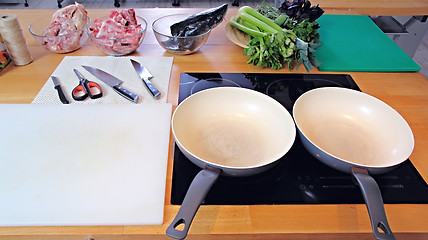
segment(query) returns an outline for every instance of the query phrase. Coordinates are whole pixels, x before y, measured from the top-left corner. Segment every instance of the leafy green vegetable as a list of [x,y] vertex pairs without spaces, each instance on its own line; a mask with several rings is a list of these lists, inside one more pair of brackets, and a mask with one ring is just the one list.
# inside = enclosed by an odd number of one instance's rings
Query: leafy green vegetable
[[[281,15],[281,12],[275,7],[271,5],[266,4],[264,0],[260,5],[257,6],[257,11],[260,13],[264,16],[271,19],[275,20],[277,18]],[[277,24],[280,25],[281,27],[281,24]]]
[[322,64],[320,62],[316,60],[314,54],[316,50],[320,45],[321,47],[321,43],[308,43],[298,38],[296,40],[296,49],[297,47],[296,58],[296,59],[298,63],[297,69],[303,62],[303,64],[305,68],[308,72],[314,67],[318,67]]
[[283,68],[283,64],[286,63],[291,71],[293,69],[292,64],[293,59],[294,61],[294,52],[295,46],[294,42],[296,38],[293,32],[289,31],[282,31],[275,34],[268,34],[263,37],[254,37],[250,40],[248,44],[249,48],[244,49],[244,55],[250,55],[246,63],[251,63],[257,66],[262,66],[267,68],[271,68],[277,70]]
[[306,19],[308,19],[309,22],[313,22],[321,16],[324,12],[325,11],[318,6],[311,6],[311,2],[308,0],[294,0],[291,2],[287,0],[285,0],[279,8],[280,13],[284,13],[290,17],[294,18],[299,23]]
[[324,12],[319,6],[311,7],[310,1],[306,0],[294,0],[291,2],[286,0],[279,9],[278,9],[263,2],[258,6],[258,11],[262,14],[272,19],[283,28],[292,30],[296,35],[296,47],[295,56],[294,56],[298,63],[298,68],[302,63],[308,72],[314,67],[319,67],[321,63],[316,60],[314,54],[321,43],[319,43],[319,35],[318,30],[320,26],[315,20],[319,18]]
[[[297,37],[307,42],[315,41],[319,41],[319,35],[318,30],[320,26],[316,21],[309,21],[309,19],[302,16],[303,20],[299,21],[292,17],[280,12],[275,6],[268,5],[263,1],[257,8],[259,13],[275,21],[275,23],[283,28],[291,30],[297,35]],[[309,5],[310,7],[310,2]]]
[[269,19],[250,7],[245,6],[240,8],[236,17],[231,19],[231,25],[249,34],[251,38],[248,44],[249,48],[244,49],[244,54],[249,56],[247,63],[251,63],[257,66],[263,66],[269,68],[278,69],[282,68],[284,63],[287,63],[290,69],[292,69],[292,62],[294,59],[294,53],[296,48],[295,43],[296,36],[292,31],[283,29],[271,19]]
[[301,22],[295,25],[293,29],[293,30],[299,38],[306,42],[318,41],[319,39],[319,34],[317,29],[319,29],[319,24],[316,22],[310,22],[306,19]]
[[314,66],[317,67],[321,64],[315,59],[314,53],[321,43],[314,43],[320,38],[317,30],[319,27],[317,22],[310,22],[306,19],[300,22],[280,12],[274,7],[262,3],[261,7],[259,6],[258,11],[246,6],[240,8],[236,17],[232,17],[230,22],[232,26],[250,35],[250,40],[248,43],[248,48],[244,49],[244,54],[249,56],[247,63],[251,63],[257,66],[261,66],[277,70],[283,68],[286,64],[291,71],[293,68],[293,61],[296,60],[298,64],[297,67],[303,64],[308,73]]

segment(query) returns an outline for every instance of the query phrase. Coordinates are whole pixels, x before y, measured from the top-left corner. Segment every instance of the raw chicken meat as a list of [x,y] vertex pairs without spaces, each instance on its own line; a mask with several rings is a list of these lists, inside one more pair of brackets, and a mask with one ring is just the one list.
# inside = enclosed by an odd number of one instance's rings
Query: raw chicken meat
[[68,21],[72,20],[71,21],[76,28],[77,29],[81,29],[87,25],[88,21],[88,16],[87,12],[82,4],[75,2],[75,4],[74,5],[70,5],[55,12],[52,18],[52,22],[60,22],[64,20]]
[[50,25],[46,29],[44,35],[43,44],[47,49],[55,52],[64,53],[70,52],[80,48],[80,41],[85,33],[84,31],[76,31],[84,28],[88,23],[88,16],[87,12],[82,4],[75,2],[75,5],[70,5],[59,10],[54,13]]
[[108,18],[109,19],[95,19],[93,26],[88,28],[89,33],[96,38],[97,45],[103,49],[103,50],[111,55],[121,55],[124,53],[128,53],[132,52],[139,47],[143,35],[142,31],[144,30],[142,26],[137,21],[134,9],[125,9],[121,10],[112,10]]

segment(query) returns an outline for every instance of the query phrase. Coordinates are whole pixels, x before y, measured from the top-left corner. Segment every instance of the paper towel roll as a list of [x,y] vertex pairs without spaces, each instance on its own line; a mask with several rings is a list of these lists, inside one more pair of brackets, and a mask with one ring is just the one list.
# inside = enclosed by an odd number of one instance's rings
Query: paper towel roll
[[15,65],[19,66],[26,65],[32,62],[32,57],[29,50],[18,19],[16,15],[10,14],[0,15],[0,33],[3,39],[7,49]]

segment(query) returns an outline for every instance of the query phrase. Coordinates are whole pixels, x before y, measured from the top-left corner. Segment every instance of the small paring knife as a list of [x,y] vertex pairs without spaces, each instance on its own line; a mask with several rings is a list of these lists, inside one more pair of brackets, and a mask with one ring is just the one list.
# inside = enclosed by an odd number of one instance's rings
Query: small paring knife
[[60,99],[63,104],[69,104],[69,102],[65,96],[60,85],[59,84],[57,77],[53,76],[51,76],[51,78],[54,84],[54,87],[57,91]]
[[153,77],[149,71],[142,65],[138,62],[132,59],[131,58],[131,62],[133,66],[137,73],[143,81],[143,82],[151,94],[155,99],[159,99],[161,94],[159,90],[154,86],[150,80]]
[[133,101],[131,102],[137,103],[138,99],[138,95],[120,86],[122,82],[122,81],[110,74],[100,69],[82,65],[82,67],[102,81],[111,87],[119,94],[128,100]]

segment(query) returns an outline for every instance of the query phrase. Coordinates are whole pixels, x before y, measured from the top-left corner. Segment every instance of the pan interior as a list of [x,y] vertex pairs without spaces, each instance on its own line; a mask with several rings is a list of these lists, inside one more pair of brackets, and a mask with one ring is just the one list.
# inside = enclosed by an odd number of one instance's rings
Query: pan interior
[[189,144],[186,144],[191,152],[203,159],[209,160],[211,162],[220,165],[226,166],[241,167],[255,165],[261,165],[265,159],[269,156],[268,145],[270,136],[259,130],[257,126],[248,121],[240,119],[237,115],[228,117],[221,117],[206,122],[207,126],[202,126],[198,131],[197,136],[189,140]]
[[297,127],[310,142],[328,154],[347,162],[364,167],[384,167],[396,165],[407,159],[410,155],[414,146],[414,141],[412,132],[406,121],[394,110],[386,104],[375,98],[357,91],[340,88],[325,88],[311,91],[301,96],[294,106],[293,112]]
[[277,160],[285,154],[293,144],[295,136],[295,126],[290,114],[278,102],[267,96],[251,90],[246,89],[222,87],[223,88],[210,89],[193,95],[181,103],[174,113],[172,127],[175,139],[180,144],[191,154],[202,161],[222,167],[243,168],[250,168],[265,165]]

